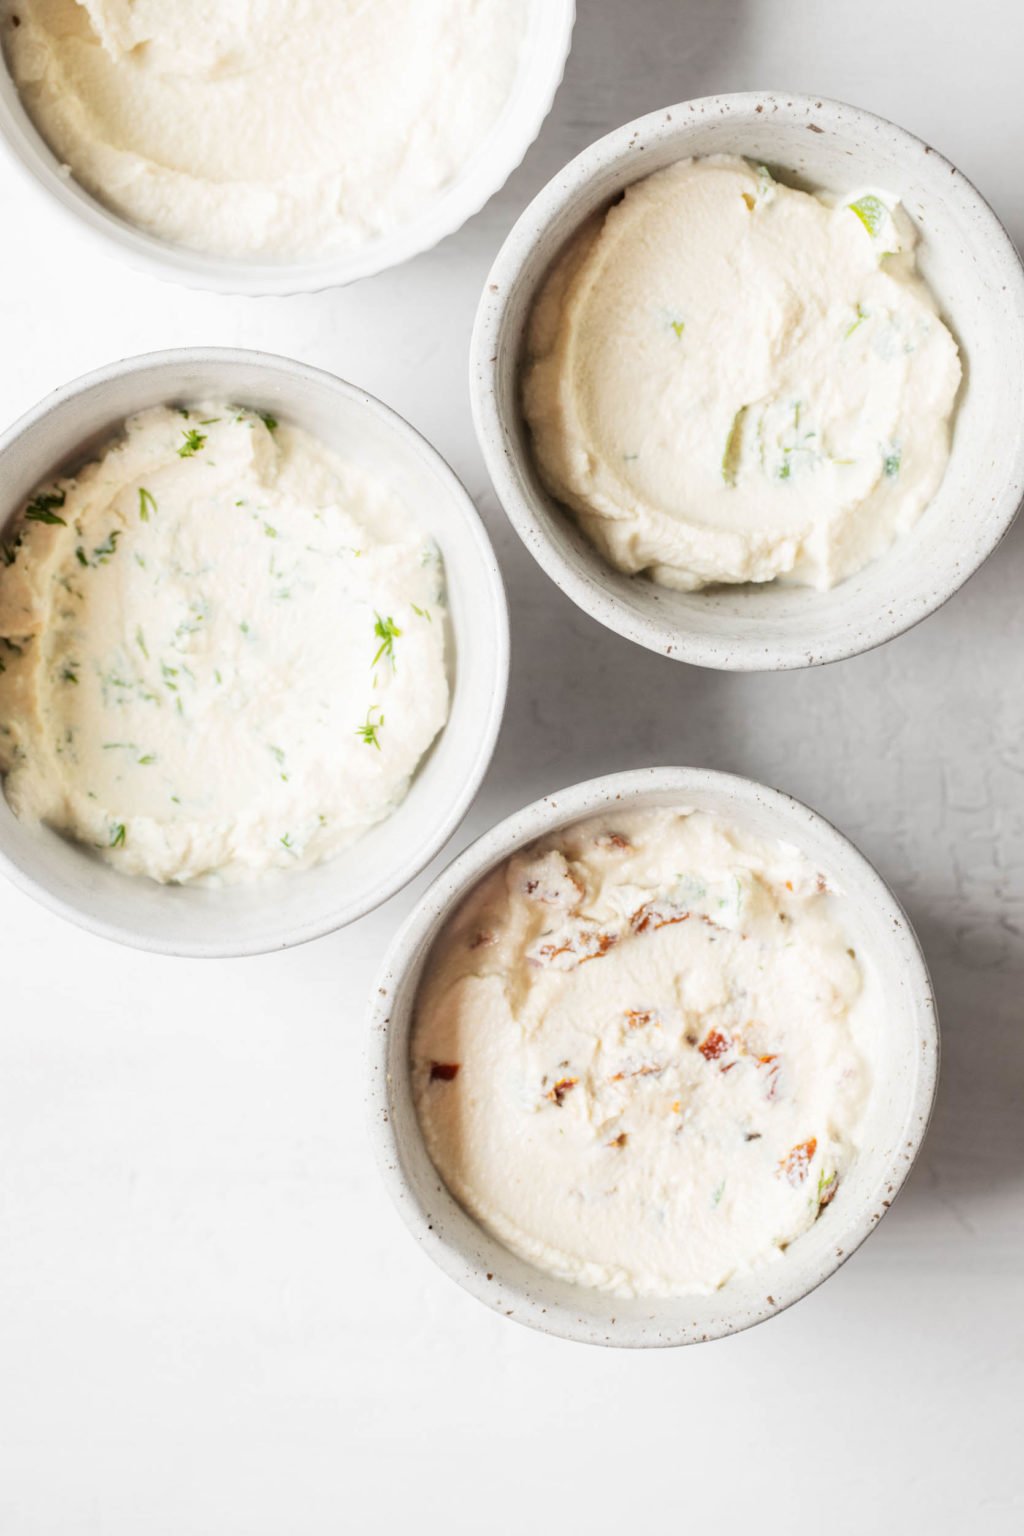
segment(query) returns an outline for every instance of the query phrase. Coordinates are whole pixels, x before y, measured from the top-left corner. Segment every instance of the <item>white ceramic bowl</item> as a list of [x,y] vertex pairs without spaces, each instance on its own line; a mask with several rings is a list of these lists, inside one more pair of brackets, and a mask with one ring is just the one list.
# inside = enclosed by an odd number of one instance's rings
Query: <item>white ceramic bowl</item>
[[[820,816],[790,797],[742,778],[697,769],[657,768],[606,776],[546,797],[502,822],[460,855],[435,881],[392,943],[371,1002],[370,1079],[371,1132],[385,1183],[420,1247],[453,1279],[499,1313],[552,1334],[588,1343],[641,1347],[689,1344],[736,1332],[774,1315],[804,1296],[835,1271],[873,1230],[907,1176],[927,1128],[937,1081],[939,1038],[931,984],[918,941],[895,897],[859,852]],[[888,1009],[861,1152],[823,1217],[773,1264],[734,1278],[715,1294],[671,1300],[626,1300],[552,1278],[519,1259],[478,1225],[451,1197],[428,1156],[413,1104],[409,1070],[409,1039],[418,984],[432,945],[446,922],[474,886],[501,862],[532,841],[595,813],[669,805],[697,809],[722,817],[760,837],[781,839],[797,846],[843,895],[850,935],[864,964],[872,968]]]
[[374,397],[319,370],[285,359],[249,351],[181,349],[112,364],[59,389],[0,437],[0,530],[37,487],[58,472],[72,472],[121,428],[128,415],[154,405],[227,397],[300,425],[350,460],[376,472],[397,490],[438,544],[445,564],[455,655],[449,722],[421,765],[406,798],[393,815],[332,861],[305,871],[221,890],[169,886],[121,874],[49,829],[20,823],[0,794],[0,871],[55,912],[105,937],[164,953],[193,956],[242,955],[292,946],[340,928],[384,902],[420,871],[444,844],[464,817],[491,758],[503,712],[508,673],[508,620],[503,585],[490,542],[467,492],[438,454],[410,425]]
[[561,82],[570,48],[575,15],[575,0],[530,0],[527,34],[513,88],[497,120],[453,181],[412,221],[352,251],[308,260],[249,260],[211,256],[166,242],[133,226],[105,207],[69,177],[26,113],[6,65],[0,55],[0,136],[15,161],[81,229],[114,255],[149,274],[190,287],[235,294],[278,295],[317,291],[346,284],[392,267],[428,249],[461,227],[500,189],[535,140]]
[[[698,665],[743,670],[776,670],[832,661],[864,651],[910,628],[945,602],[985,560],[1008,529],[1024,494],[1024,275],[1014,246],[991,209],[964,176],[930,147],[895,125],[859,109],[818,98],[747,93],[686,102],[625,125],[585,150],[545,187],[514,226],[489,275],[477,317],[471,352],[471,394],[478,437],[500,500],[530,552],[573,601],[611,629],[649,648]],[[776,585],[681,594],[614,571],[579,531],[571,515],[545,490],[536,472],[519,403],[518,380],[525,323],[539,286],[556,254],[587,216],[616,199],[629,184],[682,158],[719,153],[741,154],[777,168],[782,179],[839,193],[873,183],[901,196],[920,233],[919,263],[961,348],[966,375],[955,419],[951,460],[939,492],[916,526],[881,559],[827,593]]]

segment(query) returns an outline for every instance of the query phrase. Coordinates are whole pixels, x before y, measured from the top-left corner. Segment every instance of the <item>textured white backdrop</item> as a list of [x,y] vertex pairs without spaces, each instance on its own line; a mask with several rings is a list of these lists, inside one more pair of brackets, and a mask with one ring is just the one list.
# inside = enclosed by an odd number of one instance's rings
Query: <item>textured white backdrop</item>
[[573,154],[620,121],[691,96],[752,87],[829,94],[883,113],[928,139],[974,179],[1019,240],[1024,234],[1023,5],[1009,0],[581,0],[575,48],[552,118],[512,182],[462,233],[406,267],[343,292],[286,300],[239,300],[181,292],[126,273],[78,242],[6,165],[0,166],[0,419],[5,423],[65,379],[123,354],[189,342],[260,346],[322,365],[375,391],[427,433],[465,479],[494,536],[512,599],[514,665],[506,726],[485,788],[451,850],[536,795],[598,772],[657,762],[687,762],[748,773],[804,797],[853,837],[895,886],[923,937],[939,993],[945,1060],[936,1121],[910,1185],[876,1235],[836,1278],[793,1311],[743,1337],[686,1351],[629,1356],[554,1342],[488,1314],[419,1256],[380,1189],[363,1135],[363,1001],[382,948],[427,878],[356,927],[298,952],[239,963],[174,962],[113,948],[68,928],[0,885],[0,1533],[4,1536],[311,1536],[415,1530],[507,1536],[527,1530],[758,1532],[1017,1533],[1024,1527],[1022,1458],[1024,1199],[1024,525],[948,608],[883,651],[814,673],[742,677],[692,670],[626,645],[578,613],[537,570],[509,530],[489,488],[468,417],[466,353],[474,307],[491,258],[524,202]]

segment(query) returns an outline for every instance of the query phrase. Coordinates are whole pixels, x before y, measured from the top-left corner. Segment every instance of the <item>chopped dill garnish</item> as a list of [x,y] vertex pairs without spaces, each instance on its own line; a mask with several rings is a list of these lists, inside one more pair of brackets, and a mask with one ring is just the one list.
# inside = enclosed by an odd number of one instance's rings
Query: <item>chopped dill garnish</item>
[[891,478],[895,477],[899,472],[901,465],[901,450],[897,448],[884,457],[883,466],[885,476]]
[[390,616],[383,618],[376,612],[375,619],[374,634],[381,642],[371,664],[371,668],[376,666],[384,655],[390,660],[393,668],[396,664],[394,654],[394,640],[401,636],[402,632]]
[[62,489],[53,492],[37,494],[29,503],[25,512],[25,520],[54,525],[67,526],[65,519],[59,516],[54,509],[65,506],[66,494]]
[[145,658],[149,660],[149,653],[146,644],[142,627],[138,626],[135,633],[135,637],[136,643]]
[[78,685],[79,680],[77,674],[70,666],[65,666],[60,675],[62,681],[75,685]]
[[267,523],[264,523],[264,530],[265,536],[275,539],[278,537],[278,531],[271,525]]
[[195,429],[188,429],[183,433],[184,441],[177,451],[179,457],[185,458],[193,456],[196,452],[204,447],[207,440],[206,436]]
[[279,423],[277,419],[271,414],[267,412],[256,412],[269,432],[273,432],[277,430]]
[[[381,750],[377,733],[383,726],[385,722],[385,717],[379,710],[378,706],[372,705],[368,711],[366,722],[356,729],[356,734],[367,744]],[[380,714],[380,718],[374,722],[373,717],[375,713]]]
[[146,754],[138,759],[138,765],[145,766],[152,765],[155,761],[155,756],[151,754]]
[[126,828],[124,823],[119,823],[114,825],[111,835],[109,845],[111,848],[124,847],[126,840]]
[[279,839],[283,847],[290,851],[294,851],[290,836],[290,834],[286,833]]
[[79,545],[75,551],[76,558],[79,564],[84,567],[88,567],[89,563],[83,548]]
[[743,405],[736,413],[726,443],[721,462],[722,477],[727,485],[735,486],[737,478],[742,448],[742,437],[743,427],[748,407]]
[[14,564],[16,559],[17,550],[21,542],[20,535],[10,544],[0,540],[0,558],[5,566],[10,566]]
[[222,418],[209,418],[200,421],[200,426],[206,426],[219,423]]
[[413,603],[412,606],[414,612],[428,622],[432,622],[432,617],[430,612],[428,609],[420,608],[417,604]]
[[150,511],[157,512],[157,504],[151,493],[146,489],[140,487],[139,492],[139,515],[142,522],[149,522]]
[[844,335],[844,340],[849,338],[864,322],[869,317],[867,312],[859,302],[856,308],[856,317],[847,329]]
[[681,320],[674,320],[670,322],[670,328],[675,334],[677,340],[681,340],[685,329],[685,322]]
[[120,536],[120,530],[112,530],[107,539],[93,549],[93,564],[104,564],[116,552],[117,542]]

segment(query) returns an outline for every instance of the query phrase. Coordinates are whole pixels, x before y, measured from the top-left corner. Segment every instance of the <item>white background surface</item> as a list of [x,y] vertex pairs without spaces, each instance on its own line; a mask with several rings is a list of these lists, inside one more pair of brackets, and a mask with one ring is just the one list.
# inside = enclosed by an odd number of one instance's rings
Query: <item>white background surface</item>
[[384,945],[426,879],[358,926],[298,952],[232,964],[168,961],[114,948],[63,925],[4,885],[0,894],[0,1536],[321,1536],[335,1532],[673,1531],[1018,1533],[1024,1526],[1021,1420],[1024,1379],[1024,697],[1022,691],[1024,524],[946,610],[880,652],[813,673],[742,677],[699,672],[631,647],[582,617],[540,573],[511,534],[488,486],[469,422],[465,363],[472,313],[491,258],[522,205],[564,161],[605,130],[657,106],[725,89],[790,89],[844,98],[893,118],[953,158],[1023,237],[1024,6],[1002,0],[582,0],[568,79],[538,143],[504,192],[460,235],[404,268],[343,292],[289,300],[232,300],[172,290],[126,273],[78,242],[6,165],[0,167],[0,417],[6,423],[59,382],[120,355],[187,342],[264,346],[326,367],[375,391],[425,431],[465,479],[493,533],[511,593],[514,664],[507,723],[485,789],[451,849],[538,794],[599,772],[664,761],[735,769],[795,792],[850,833],[893,884],[919,927],[938,987],[945,1062],[937,1118],[908,1189],[867,1246],[816,1295],[753,1333],[693,1350],[629,1355],[551,1341],[489,1314],[420,1257],[378,1185],[363,1126],[363,1001]]

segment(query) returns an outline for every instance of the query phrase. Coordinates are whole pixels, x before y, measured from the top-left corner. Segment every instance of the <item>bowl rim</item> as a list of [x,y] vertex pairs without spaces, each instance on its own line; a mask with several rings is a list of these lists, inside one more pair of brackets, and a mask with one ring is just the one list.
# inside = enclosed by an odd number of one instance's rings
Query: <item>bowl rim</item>
[[[581,188],[640,145],[678,138],[698,114],[728,116],[750,122],[770,116],[834,125],[853,120],[889,136],[903,154],[926,154],[954,180],[1003,268],[1009,302],[1024,314],[1024,259],[993,208],[964,173],[917,135],[878,114],[834,98],[793,92],[747,91],[697,98],[669,105],[627,122],[589,145],[556,173],[527,206],[504,241],[487,276],[477,308],[470,347],[470,401],[476,436],[499,502],[517,534],[546,574],[579,608],[620,636],[677,660],[720,670],[781,671],[828,664],[863,654],[903,634],[946,604],[984,564],[1011,528],[1024,499],[1024,419],[1008,464],[1008,485],[998,517],[990,519],[970,558],[958,564],[955,579],[932,590],[926,599],[903,598],[899,592],[876,610],[870,630],[862,629],[812,653],[806,640],[766,643],[755,633],[728,642],[693,634],[670,621],[636,613],[611,589],[610,579],[622,575],[606,566],[598,550],[588,548],[578,567],[557,549],[521,491],[516,465],[523,461],[505,428],[496,386],[502,363],[502,335],[510,297],[549,227],[573,204]],[[642,168],[622,182],[623,189],[646,174]]]
[[[500,1315],[556,1337],[584,1343],[629,1348],[673,1347],[708,1341],[740,1332],[786,1310],[835,1274],[875,1229],[904,1185],[926,1136],[937,1093],[940,1038],[934,990],[921,944],[899,900],[864,854],[825,817],[791,795],[742,776],[702,768],[665,766],[628,770],[583,781],[544,796],[496,823],[450,862],[421,897],[392,940],[382,962],[370,996],[366,1071],[368,1128],[378,1170],[391,1199],[416,1242],[451,1280]],[[488,1273],[445,1237],[419,1199],[406,1172],[394,1108],[396,1085],[391,1074],[390,1048],[395,994],[414,975],[415,983],[439,932],[472,887],[511,854],[541,837],[645,793],[674,793],[681,803],[708,791],[724,794],[739,807],[761,806],[779,816],[779,836],[801,848],[800,832],[812,828],[879,905],[907,983],[906,1015],[914,1021],[917,1044],[914,1084],[908,1092],[902,1136],[879,1183],[887,1197],[858,1208],[830,1246],[829,1255],[802,1279],[771,1274],[772,1304],[708,1326],[658,1319],[659,1310],[686,1301],[651,1299],[648,1322],[616,1333],[577,1310],[542,1294],[549,1277],[537,1269],[539,1293],[527,1293],[516,1283],[504,1283],[498,1263],[505,1247],[485,1232],[492,1255]],[[410,1156],[430,1169],[442,1202],[457,1209],[478,1231],[485,1231],[456,1202],[432,1166],[413,1107],[407,1121],[416,1140]],[[403,1019],[412,1009],[415,990],[402,1008]],[[581,1299],[600,1293],[579,1286]]]
[[[509,136],[506,152],[490,162],[492,174],[486,174],[484,161],[467,177],[474,155],[412,220],[351,251],[322,259],[270,261],[211,255],[146,232],[106,206],[67,172],[25,109],[2,48],[0,52],[0,152],[96,250],[150,276],[188,288],[251,297],[315,293],[347,285],[399,265],[431,249],[457,231],[501,190],[539,135],[561,85],[570,53],[576,14],[576,0],[543,0],[555,41],[548,51],[529,61],[531,109],[520,106],[521,132]],[[494,133],[503,117],[500,112],[483,142]]]
[[[489,536],[471,495],[444,457],[424,435],[392,407],[356,385],[312,365],[261,350],[227,347],[182,347],[141,354],[103,365],[62,385],[31,407],[0,435],[0,464],[14,441],[75,398],[98,392],[124,377],[175,368],[232,365],[259,368],[285,381],[300,378],[340,395],[409,440],[416,451],[431,466],[461,512],[464,528],[488,581],[488,604],[495,644],[495,669],[486,715],[478,719],[472,749],[450,808],[420,845],[416,855],[393,878],[371,887],[356,900],[334,907],[333,915],[317,921],[293,924],[272,941],[184,943],[138,933],[118,923],[108,921],[55,893],[50,886],[12,861],[0,840],[0,875],[51,912],[100,937],[154,953],[187,958],[228,958],[275,952],[310,942],[347,926],[384,904],[416,878],[451,838],[474,802],[493,755],[504,714],[510,668],[510,636],[508,603],[501,571]],[[277,884],[271,879],[266,886],[269,901]],[[145,878],[125,875],[126,880]]]

